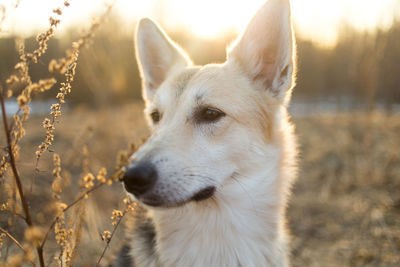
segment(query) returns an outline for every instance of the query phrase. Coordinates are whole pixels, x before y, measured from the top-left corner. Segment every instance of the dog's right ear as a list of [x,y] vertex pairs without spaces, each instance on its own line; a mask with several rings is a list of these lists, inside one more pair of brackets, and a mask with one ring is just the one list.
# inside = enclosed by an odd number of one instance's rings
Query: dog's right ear
[[228,59],[232,59],[238,63],[252,81],[258,84],[273,96],[285,103],[289,100],[291,91],[294,85],[295,61],[295,44],[291,19],[290,4],[289,0],[269,0],[260,8],[251,21],[243,34],[234,44],[228,53]]
[[165,80],[168,74],[175,69],[184,67],[191,64],[189,57],[171,40],[157,24],[148,18],[144,18],[139,21],[136,33],[135,43],[136,55],[142,80],[142,88],[143,98],[150,101],[153,97],[156,90]]

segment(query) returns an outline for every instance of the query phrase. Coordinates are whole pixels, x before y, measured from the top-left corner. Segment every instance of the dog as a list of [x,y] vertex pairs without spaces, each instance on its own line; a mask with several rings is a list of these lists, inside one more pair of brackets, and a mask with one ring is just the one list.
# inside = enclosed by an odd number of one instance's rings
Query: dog
[[151,136],[131,158],[131,164],[126,170],[123,180],[125,188],[139,204],[130,234],[130,240],[122,250],[115,266],[288,266],[288,234],[285,228],[285,211],[292,182],[296,175],[296,140],[286,111],[295,81],[295,44],[289,0],[269,0],[257,12],[243,33],[228,49],[226,63],[195,66],[183,50],[169,38],[163,30],[152,20],[145,18],[138,23],[136,38],[136,53],[143,83],[142,90],[145,107],[145,114],[151,129]]

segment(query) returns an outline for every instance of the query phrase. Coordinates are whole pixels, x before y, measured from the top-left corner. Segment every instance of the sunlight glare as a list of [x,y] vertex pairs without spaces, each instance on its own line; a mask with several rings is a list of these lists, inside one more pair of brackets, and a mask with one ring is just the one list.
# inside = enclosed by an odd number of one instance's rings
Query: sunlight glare
[[400,16],[400,1],[394,0],[353,0],[349,1],[345,0],[291,0],[293,15],[297,31],[304,37],[326,45],[331,45],[335,43],[342,27],[347,26],[353,27],[358,30],[372,30],[378,27],[386,28],[390,26],[395,16]]
[[254,0],[243,2],[239,1],[221,0],[218,1],[212,0],[194,1],[180,0],[174,0],[168,3],[172,4],[171,8],[177,12],[172,16],[176,16],[180,22],[184,27],[198,35],[205,37],[214,38],[228,30],[241,30],[245,27],[252,16],[263,3],[263,0]]
[[[156,20],[168,31],[176,31],[187,30],[203,38],[215,38],[228,32],[239,32],[243,30],[259,7],[264,4],[266,0],[249,0],[243,1],[221,0],[149,0],[145,1],[133,0],[117,0],[114,8],[115,12],[122,20],[121,28],[131,35],[134,30],[134,22],[141,17],[150,17]],[[313,40],[318,43],[331,45],[335,43],[338,33],[345,24],[360,30],[371,30],[377,27],[386,27],[390,26],[395,16],[400,17],[400,1],[394,0],[291,0],[293,16],[297,33],[303,37]],[[18,34],[24,36],[28,36],[33,32],[37,32],[47,28],[52,9],[62,4],[64,0],[40,0],[38,5],[37,1],[21,0],[20,5],[17,10],[8,16],[3,26],[2,35]],[[92,16],[99,12],[109,0],[86,0],[84,1],[71,1],[71,5],[63,15],[60,32],[64,32],[65,28],[88,24]],[[8,1],[0,0],[0,4]]]

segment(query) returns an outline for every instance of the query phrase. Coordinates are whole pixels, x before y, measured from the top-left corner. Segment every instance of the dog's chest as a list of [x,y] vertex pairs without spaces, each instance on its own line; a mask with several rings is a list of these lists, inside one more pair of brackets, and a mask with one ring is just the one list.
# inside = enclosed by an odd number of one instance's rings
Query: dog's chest
[[[266,225],[257,225],[244,221],[230,219],[226,221],[212,214],[201,219],[201,220],[195,216],[189,217],[182,214],[182,217],[178,215],[166,217],[161,216],[156,218],[158,223],[154,223],[153,219],[148,217],[136,221],[140,223],[135,228],[131,243],[132,247],[130,254],[133,258],[134,266],[236,266],[263,266],[268,265],[275,266],[272,262],[278,253],[279,248],[271,246],[272,236],[266,235]],[[249,217],[249,221],[254,221],[254,218]]]

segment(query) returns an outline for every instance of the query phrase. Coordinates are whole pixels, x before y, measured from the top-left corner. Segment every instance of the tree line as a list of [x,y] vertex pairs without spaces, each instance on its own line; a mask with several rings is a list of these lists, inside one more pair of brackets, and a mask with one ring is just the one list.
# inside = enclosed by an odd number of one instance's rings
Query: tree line
[[[297,84],[294,94],[294,100],[311,101],[328,100],[366,109],[374,109],[378,104],[390,110],[400,101],[400,21],[395,21],[389,29],[381,29],[371,32],[359,32],[349,27],[343,27],[336,44],[330,47],[325,47],[300,37],[297,38],[298,63]],[[116,21],[110,21],[94,38],[89,49],[84,49],[81,53],[70,104],[88,104],[92,106],[99,106],[120,103],[140,98],[140,80],[134,53],[132,35],[128,35],[119,28]],[[232,32],[215,39],[200,39],[187,32],[168,30],[169,34],[188,52],[196,64],[218,63],[225,61],[225,47],[236,38]],[[34,81],[48,72],[46,62],[63,52],[77,34],[71,29],[69,33],[50,41],[48,50],[42,61],[31,69],[31,76]],[[10,75],[11,68],[18,60],[18,50],[15,42],[20,41],[18,37],[12,36],[0,39],[0,76],[1,80]],[[26,48],[30,48],[36,44],[34,36],[24,40]],[[40,96],[42,99],[54,97],[56,90],[52,90]],[[19,91],[18,86],[12,90]]]

